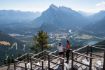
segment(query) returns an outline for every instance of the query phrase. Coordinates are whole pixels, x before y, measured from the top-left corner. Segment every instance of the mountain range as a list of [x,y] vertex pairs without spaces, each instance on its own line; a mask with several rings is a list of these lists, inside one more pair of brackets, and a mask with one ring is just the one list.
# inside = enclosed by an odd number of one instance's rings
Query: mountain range
[[30,22],[41,15],[40,14],[39,12],[34,12],[36,13],[32,12],[26,12],[11,10],[0,10],[0,27],[1,25],[0,30],[7,33],[13,33],[17,32],[21,33],[25,31],[30,30],[33,26],[33,24],[32,26]]
[[[34,12],[36,13],[32,12],[25,12],[12,10],[0,10],[0,21],[2,21],[1,23],[3,24],[2,22],[6,23],[8,22],[8,25],[10,23],[19,22],[23,22],[23,21],[27,22],[31,21],[41,15],[40,14],[39,12]],[[8,20],[6,21],[3,20]]]
[[104,27],[105,11],[101,11],[92,15],[88,16],[85,16],[79,12],[76,11],[66,7],[62,6],[58,7],[52,4],[53,5],[50,5],[48,9],[47,9],[41,13],[25,12],[9,10],[0,10],[0,27],[1,25],[0,30],[2,30],[4,32],[9,33],[7,32],[12,33],[16,33],[14,32],[20,33],[24,33],[25,31],[30,32],[38,30],[44,30],[48,32],[62,31],[66,31],[70,29],[73,30],[82,30],[87,31],[91,33],[91,32],[95,32],[96,34],[100,32],[100,31],[103,32],[102,30],[105,29]]
[[90,20],[92,24],[88,25],[84,27],[84,30],[87,31],[92,34],[100,37],[100,36],[103,37],[105,36],[105,30],[104,32],[105,28],[104,25],[105,27],[105,11],[101,11],[93,15],[89,16],[90,17],[89,20]]
[[52,4],[46,11],[42,12],[42,15],[34,20],[33,22],[35,25],[36,26],[40,28],[41,29],[47,31],[45,30],[50,31],[50,30],[53,31],[67,29],[72,29],[76,30],[74,29],[79,28],[84,26],[89,23],[88,22],[88,20],[86,23],[86,18],[79,13],[69,8],[63,7],[56,7],[56,6]]
[[65,7],[61,6],[63,7],[58,7],[52,4],[46,11],[42,12],[41,16],[40,16],[37,18],[32,22],[35,27],[40,29],[43,30],[50,32],[54,31],[67,30],[71,29],[72,30],[83,30],[87,32],[88,31],[89,33],[93,32],[97,33],[96,34],[100,32],[103,33],[103,30],[105,30],[104,26],[105,24],[104,19],[105,21],[105,11],[101,11],[97,13],[87,16],[82,15],[80,12],[77,12],[69,8]]
[[105,16],[105,10],[103,10],[101,11],[90,16],[89,15],[89,20],[93,21],[93,25],[94,24],[99,21],[102,20],[104,20]]

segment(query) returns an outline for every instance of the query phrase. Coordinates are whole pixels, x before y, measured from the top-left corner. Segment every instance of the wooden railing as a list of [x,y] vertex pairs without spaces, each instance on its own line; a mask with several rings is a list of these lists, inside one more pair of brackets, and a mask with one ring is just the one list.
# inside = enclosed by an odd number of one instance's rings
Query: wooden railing
[[[103,58],[103,70],[105,70],[105,52],[105,48],[102,48],[104,46],[105,46],[105,45],[92,45],[94,46],[85,46],[73,51],[73,55],[75,53],[79,54],[79,56],[82,54],[79,53],[78,52],[84,49],[86,49],[86,51],[84,55],[83,53],[82,56],[86,56],[84,57],[88,58],[90,59],[89,67],[89,70],[92,70],[92,59],[96,59],[92,56],[100,57],[98,58]],[[103,57],[102,55],[99,55],[93,52],[93,49],[96,49],[102,51],[104,53]],[[75,63],[76,62],[78,61],[73,60],[73,56],[72,55],[72,59]],[[101,46],[102,46],[101,49],[100,46]],[[77,62],[79,63],[81,63],[81,62]],[[87,56],[88,56],[89,57],[87,57]]]
[[[66,62],[64,62],[66,59],[62,57],[60,57],[56,55],[53,54],[57,52],[57,51],[52,52],[44,50],[44,51],[41,52],[37,54],[30,53],[26,53],[26,54],[22,56],[17,58],[16,60],[15,58],[14,66],[14,70],[16,70],[17,67],[24,68],[25,70],[29,69],[27,67],[27,63],[30,63],[30,70],[31,70],[35,69],[32,67],[36,66],[39,67],[43,70],[44,70],[45,66],[44,68],[44,62],[47,61],[48,61],[48,62],[47,66],[46,66],[48,70],[51,70],[52,67],[52,69],[58,65],[62,67],[62,70],[64,70],[64,63]],[[93,57],[93,55],[97,57],[103,58],[103,70],[105,70],[105,49],[104,48],[100,48],[95,46],[84,46],[84,47],[74,50],[70,49],[71,59],[70,57],[71,63],[71,70],[73,70],[75,65],[74,64],[74,63],[78,63],[82,65],[78,67],[80,67],[85,66],[89,68],[89,70],[94,70],[92,69],[93,65],[92,67],[93,63],[93,59],[95,59],[95,57]],[[81,58],[79,57],[83,57],[90,60],[88,60],[89,62],[89,64],[86,64],[80,61],[79,59],[79,61],[75,58]],[[100,50],[102,50],[104,54],[103,56],[93,53],[93,48]],[[58,61],[63,61],[59,63],[53,62],[54,59],[58,59]],[[17,63],[24,63],[24,66],[22,67],[23,66],[18,66]],[[84,49],[86,49],[86,52],[82,53],[78,52]],[[19,62],[19,58],[20,59],[24,57],[26,57],[27,55],[27,58],[26,58]],[[34,64],[39,61],[41,64],[41,65]],[[53,67],[51,66],[53,63]],[[41,55],[40,57],[38,56]],[[46,55],[43,55],[44,54]],[[28,58],[28,61],[27,59]]]

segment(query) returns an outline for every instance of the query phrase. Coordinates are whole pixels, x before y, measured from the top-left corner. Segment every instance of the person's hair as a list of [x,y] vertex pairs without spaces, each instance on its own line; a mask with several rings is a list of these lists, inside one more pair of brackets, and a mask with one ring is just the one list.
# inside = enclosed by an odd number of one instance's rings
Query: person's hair
[[67,43],[69,43],[69,40],[67,40]]
[[59,47],[61,44],[62,43],[59,43]]

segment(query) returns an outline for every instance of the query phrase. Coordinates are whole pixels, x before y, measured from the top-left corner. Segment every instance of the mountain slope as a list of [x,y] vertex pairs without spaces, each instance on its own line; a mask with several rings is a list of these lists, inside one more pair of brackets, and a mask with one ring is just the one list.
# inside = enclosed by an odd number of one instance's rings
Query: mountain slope
[[94,24],[99,21],[103,19],[105,16],[105,11],[101,11],[99,12],[94,14],[90,16],[89,17],[89,18]]
[[[62,29],[74,29],[79,28],[87,24],[89,22],[87,21],[86,23],[86,18],[82,16],[82,15],[75,11],[69,8],[63,7],[56,7],[55,5],[51,5],[47,10],[43,12],[41,16],[34,20],[33,22],[35,25],[36,26],[40,27],[40,29],[46,30],[50,30],[50,26],[52,29],[52,30],[57,29],[57,30]],[[49,28],[46,28],[47,27]]]
[[[14,57],[14,58],[23,53],[25,53],[24,49],[25,50],[28,51],[28,47],[24,47],[24,43],[23,43],[20,41],[4,33],[0,31],[0,65],[3,64],[3,63],[7,56],[8,56],[12,57],[10,56]],[[3,42],[8,43],[10,43],[10,45],[6,45],[2,44]]]
[[12,10],[0,10],[0,30],[1,30],[6,33],[11,32],[9,33],[13,32],[12,33],[18,32],[16,33],[23,33],[25,31],[32,29],[33,26],[30,22],[36,18],[40,16],[40,13],[36,12],[37,13],[29,12],[16,11]]
[[[12,10],[0,10],[0,21],[1,23],[0,24],[4,24],[2,22],[8,23],[12,23],[18,21],[16,22],[21,22],[26,21],[24,22],[28,21],[31,21],[36,18],[40,16],[40,13],[36,12],[37,13],[29,12],[25,12]],[[5,20],[6,20],[6,21],[5,22]]]
[[95,23],[87,26],[83,29],[97,36],[104,37],[105,35],[105,30],[104,32],[105,28],[105,17],[99,21],[98,21]]

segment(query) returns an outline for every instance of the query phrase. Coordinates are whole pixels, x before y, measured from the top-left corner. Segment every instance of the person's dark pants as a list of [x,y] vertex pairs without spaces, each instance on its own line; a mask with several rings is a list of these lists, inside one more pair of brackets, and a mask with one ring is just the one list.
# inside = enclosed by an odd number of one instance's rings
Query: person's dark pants
[[69,62],[70,50],[67,50],[66,52],[67,64]]
[[59,52],[59,54],[60,56],[64,56],[64,52]]

